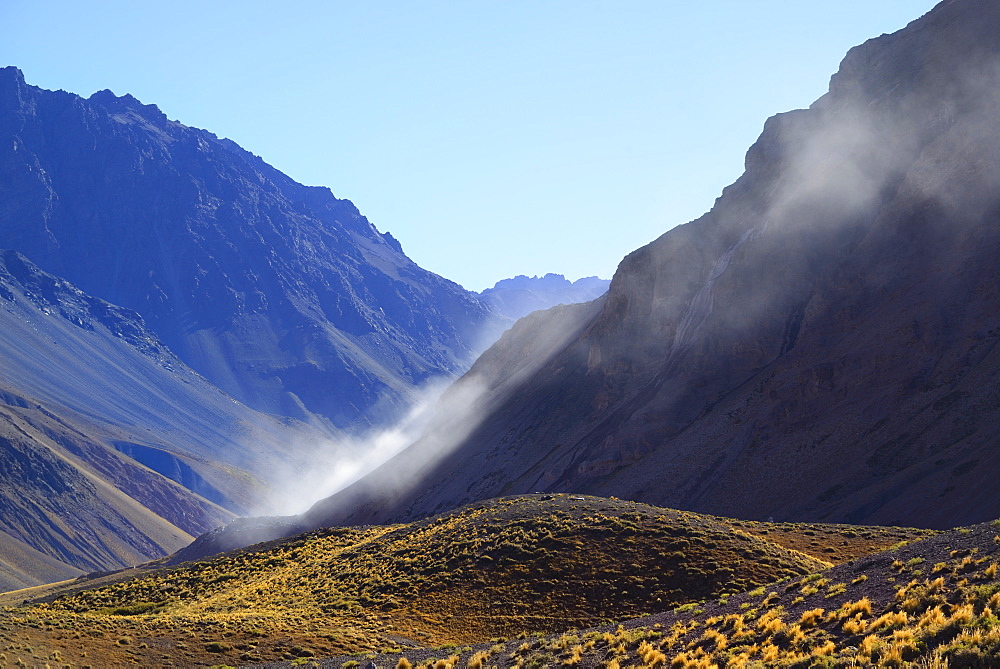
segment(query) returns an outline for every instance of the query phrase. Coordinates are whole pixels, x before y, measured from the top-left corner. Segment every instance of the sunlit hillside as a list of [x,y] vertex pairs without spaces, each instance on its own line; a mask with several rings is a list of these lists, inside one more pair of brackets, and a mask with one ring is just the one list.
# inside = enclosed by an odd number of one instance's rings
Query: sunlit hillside
[[454,644],[469,645],[526,634],[544,634],[610,623],[732,595],[778,579],[801,578],[843,560],[929,534],[919,530],[741,522],[610,499],[559,494],[522,496],[488,501],[412,524],[326,529],[202,561],[157,569],[127,570],[90,583],[85,580],[8,595],[2,603],[42,602],[30,606],[5,609],[0,622],[0,641],[8,660],[39,661],[58,656],[69,664],[168,663],[179,665],[257,662]]

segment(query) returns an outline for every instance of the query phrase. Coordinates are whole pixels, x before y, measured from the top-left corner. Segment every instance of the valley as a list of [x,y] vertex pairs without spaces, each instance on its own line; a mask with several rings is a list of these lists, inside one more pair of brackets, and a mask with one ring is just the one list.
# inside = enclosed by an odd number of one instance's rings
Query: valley
[[848,51],[824,94],[807,107],[769,117],[736,179],[704,214],[624,256],[612,280],[518,275],[477,293],[419,266],[349,200],[295,180],[231,140],[169,118],[158,106],[104,89],[86,97],[30,85],[16,66],[0,70],[0,667],[253,667],[540,668],[918,667],[925,669],[1000,667],[1000,158],[1000,1],[944,0],[928,13]]

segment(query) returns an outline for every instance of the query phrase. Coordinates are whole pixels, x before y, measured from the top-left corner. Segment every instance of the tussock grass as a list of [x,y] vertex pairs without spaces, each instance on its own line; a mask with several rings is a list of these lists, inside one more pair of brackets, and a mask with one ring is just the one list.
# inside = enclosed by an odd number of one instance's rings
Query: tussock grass
[[[112,664],[143,658],[160,661],[164,654],[182,663],[233,664],[300,659],[347,653],[376,652],[397,646],[390,635],[408,638],[425,645],[460,644],[512,637],[522,632],[552,632],[649,614],[679,606],[698,611],[700,601],[746,590],[758,584],[820,570],[826,563],[729,525],[717,518],[617,500],[561,495],[529,495],[484,502],[420,522],[393,526],[325,529],[266,546],[170,568],[60,598],[35,608],[32,614],[52,623],[66,622],[79,631],[124,635],[138,640],[127,649],[90,637],[90,646]],[[580,642],[544,652],[572,664],[587,651]],[[651,650],[648,662],[666,662]],[[143,654],[139,642],[159,649]],[[73,651],[68,640],[60,648]]]

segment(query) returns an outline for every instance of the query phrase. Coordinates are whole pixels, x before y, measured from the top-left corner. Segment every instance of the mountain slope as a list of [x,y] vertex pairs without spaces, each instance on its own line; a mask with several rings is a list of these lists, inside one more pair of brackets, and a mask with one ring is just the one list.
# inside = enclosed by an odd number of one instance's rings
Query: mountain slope
[[24,589],[43,584],[59,582],[82,575],[82,570],[34,549],[25,543],[4,532],[0,532],[0,592]]
[[[267,509],[267,486],[282,480],[287,470],[295,471],[306,463],[304,452],[321,437],[318,432],[290,421],[282,422],[243,407],[181,363],[145,325],[136,314],[87,295],[68,282],[44,272],[16,252],[0,251],[0,358],[0,380],[17,396],[23,396],[55,414],[50,418],[88,424],[91,432],[100,427],[105,445],[162,472],[197,493],[241,514]],[[16,397],[7,404],[33,409],[23,398]]]
[[135,311],[182,360],[239,401],[263,411],[309,421],[318,416],[338,426],[393,417],[415,387],[428,378],[463,371],[494,318],[489,309],[461,287],[415,266],[389,234],[380,234],[349,201],[336,199],[327,188],[301,186],[232,142],[170,120],[154,106],[104,90],[87,98],[28,86],[19,70],[11,67],[0,69],[0,245],[18,250],[46,270],[70,280],[86,292]]
[[[81,459],[71,456],[72,448],[100,448],[97,444],[39,419],[33,426],[16,413],[0,409],[0,461],[4,465],[0,474],[0,534],[6,542],[0,558],[0,590],[36,585],[52,578],[67,578],[78,573],[131,566],[176,550],[191,540],[191,535],[163,517],[173,515],[178,524],[187,525],[191,532],[204,531],[232,516],[154,473],[132,466],[132,485],[146,487],[162,516],[134,499]],[[58,442],[66,441],[68,448]]]
[[[479,498],[539,490],[611,494],[662,505],[740,517],[823,520],[947,527],[1000,515],[1000,499],[994,485],[1000,424],[997,418],[1000,292],[996,268],[1000,250],[1000,95],[1000,4],[980,0],[949,0],[899,32],[868,41],[848,53],[825,95],[809,108],[772,117],[747,155],[746,171],[702,218],[672,230],[624,259],[597,309],[577,309],[570,324],[562,311],[523,324],[518,339],[528,344],[552,330],[575,332],[562,345],[532,358],[533,374],[515,378],[507,370],[523,367],[530,350],[501,344],[487,352],[460,383],[495,389],[462,415],[440,419],[477,426],[441,455],[441,440],[431,434],[367,479],[316,506],[310,518],[318,524],[416,518]],[[406,495],[395,495],[393,471],[418,471]]]
[[303,425],[278,421],[240,405],[181,363],[143,323],[137,314],[87,295],[64,280],[43,272],[15,251],[0,251],[0,509],[0,537],[0,590],[36,584],[89,571],[121,568],[174,552],[197,536],[233,519],[233,513],[259,513],[269,508],[271,493],[314,460],[321,435]]

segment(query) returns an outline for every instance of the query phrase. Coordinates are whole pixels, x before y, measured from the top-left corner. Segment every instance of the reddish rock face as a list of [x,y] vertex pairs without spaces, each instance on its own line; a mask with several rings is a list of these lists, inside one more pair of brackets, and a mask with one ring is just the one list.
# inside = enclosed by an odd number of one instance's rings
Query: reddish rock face
[[[478,385],[486,391],[462,416],[470,434],[452,441],[433,432],[374,475],[314,508],[315,523],[409,518],[499,494],[539,491],[587,492],[736,517],[840,521],[946,527],[999,517],[1000,427],[1000,348],[1000,8],[994,2],[948,1],[899,32],[872,40],[848,52],[826,95],[808,109],[775,116],[747,155],[747,170],[702,218],[672,230],[624,259],[606,296],[588,306],[525,319],[480,359],[457,387]],[[398,473],[416,471],[416,481],[397,494]]]

